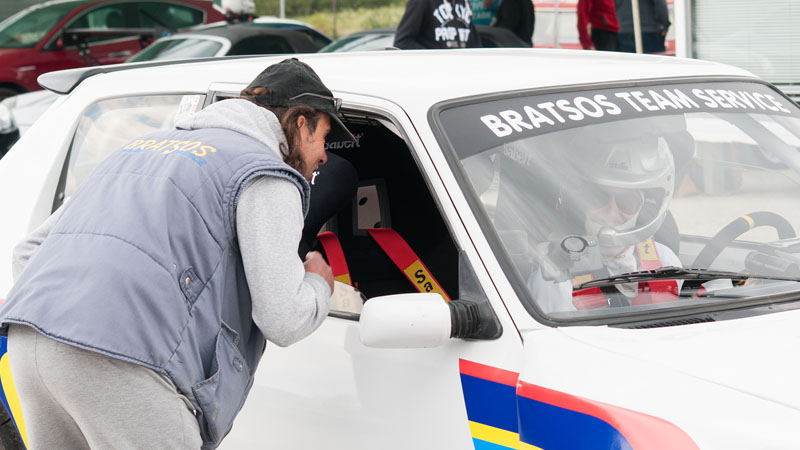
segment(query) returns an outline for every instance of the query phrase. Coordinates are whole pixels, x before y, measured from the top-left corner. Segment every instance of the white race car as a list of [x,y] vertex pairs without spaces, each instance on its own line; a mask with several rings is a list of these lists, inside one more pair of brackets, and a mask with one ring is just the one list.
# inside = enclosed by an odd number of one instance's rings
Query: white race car
[[[522,49],[489,49],[300,55],[342,101],[343,119],[356,138],[356,143],[328,142],[328,152],[359,175],[352,191],[333,184],[313,207],[338,205],[309,231],[328,231],[307,246],[324,248],[338,281],[330,316],[312,336],[285,349],[269,344],[246,403],[220,448],[227,449],[586,449],[795,449],[800,439],[800,238],[800,109],[777,89],[738,68],[694,60],[597,52]],[[13,246],[61,205],[104,157],[149,131],[173,127],[175,120],[237,93],[265,67],[284,58],[269,57],[163,64],[144,67],[109,66],[51,73],[39,79],[48,89],[67,94],[52,106],[0,161],[0,298],[12,285],[10,260]],[[24,435],[23,422],[4,358],[0,364],[7,405]],[[315,182],[326,178],[323,165]]]

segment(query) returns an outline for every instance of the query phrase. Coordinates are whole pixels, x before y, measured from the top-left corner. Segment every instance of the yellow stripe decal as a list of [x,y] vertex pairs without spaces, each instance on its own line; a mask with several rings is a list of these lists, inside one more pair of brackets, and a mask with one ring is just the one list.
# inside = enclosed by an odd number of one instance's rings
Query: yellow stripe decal
[[335,277],[335,280],[346,284],[351,285],[351,282],[349,274],[343,274]]
[[469,421],[469,424],[472,436],[474,438],[515,449],[519,448],[520,444],[518,433],[511,432],[506,430],[471,421]]
[[749,229],[753,229],[755,226],[754,221],[750,216],[746,215],[742,216],[741,216],[749,225]]
[[529,444],[522,442],[520,442],[520,450],[543,450],[542,448]]
[[10,363],[6,352],[0,359],[0,381],[12,414],[24,443],[27,449],[27,438],[19,400],[10,370]]

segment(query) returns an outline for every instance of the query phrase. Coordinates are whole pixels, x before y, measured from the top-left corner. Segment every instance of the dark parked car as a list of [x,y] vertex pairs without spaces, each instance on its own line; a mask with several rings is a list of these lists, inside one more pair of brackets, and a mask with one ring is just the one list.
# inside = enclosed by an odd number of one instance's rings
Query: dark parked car
[[311,53],[318,51],[323,45],[317,40],[312,40],[308,34],[296,29],[279,27],[272,27],[251,23],[245,23],[221,27],[180,33],[159,39],[128,60],[128,62],[138,62],[156,60],[193,58],[232,55]]
[[[394,48],[395,27],[360,31],[342,37],[321,49],[320,52],[364,51],[379,50]],[[482,25],[475,25],[481,37],[482,46],[487,48],[506,47],[531,47],[507,29]]]
[[42,3],[29,7],[0,23],[0,98],[40,88],[36,81],[39,75],[52,71],[98,64],[121,63],[138,51],[152,39],[157,30],[174,31],[205,23],[224,19],[223,11],[209,0],[57,0]]

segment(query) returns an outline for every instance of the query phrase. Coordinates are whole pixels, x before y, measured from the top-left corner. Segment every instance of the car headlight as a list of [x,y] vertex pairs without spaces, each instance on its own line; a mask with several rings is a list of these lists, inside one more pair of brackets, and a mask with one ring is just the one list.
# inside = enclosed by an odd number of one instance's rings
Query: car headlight
[[0,134],[7,134],[16,130],[17,128],[12,111],[16,103],[16,97],[9,97],[0,102]]

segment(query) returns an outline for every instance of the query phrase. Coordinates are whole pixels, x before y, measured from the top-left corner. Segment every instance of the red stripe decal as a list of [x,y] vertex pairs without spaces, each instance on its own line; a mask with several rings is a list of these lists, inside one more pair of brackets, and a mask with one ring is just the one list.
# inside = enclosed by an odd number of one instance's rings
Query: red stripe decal
[[683,431],[673,424],[657,417],[596,401],[590,400],[556,391],[532,384],[520,381],[517,391],[519,396],[598,418],[618,430],[628,441],[634,449],[662,450],[673,449],[690,450],[699,448],[695,442]]
[[514,387],[516,388],[519,374],[518,373],[461,359],[459,361],[459,369],[461,374],[483,379],[503,384]]

